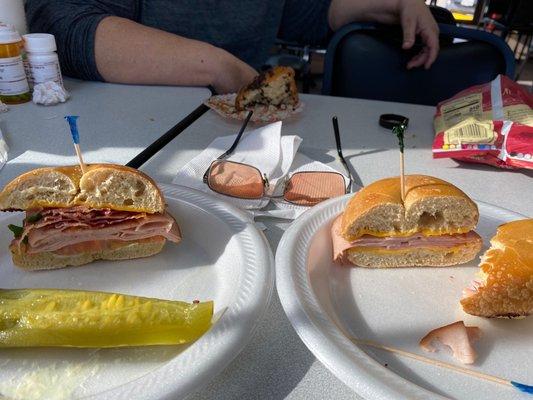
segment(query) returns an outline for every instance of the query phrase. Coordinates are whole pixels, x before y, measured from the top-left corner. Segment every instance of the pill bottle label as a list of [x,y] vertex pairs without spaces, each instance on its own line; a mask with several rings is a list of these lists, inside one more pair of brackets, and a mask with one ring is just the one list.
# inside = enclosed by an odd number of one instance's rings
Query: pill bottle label
[[27,55],[25,51],[23,53],[21,50],[21,56],[23,63],[23,65],[27,79],[30,90],[33,87],[32,82],[30,66],[29,62],[27,58]]
[[62,86],[63,84],[60,68],[59,64],[57,60],[54,61],[38,62],[32,60],[29,64],[30,72],[30,78],[33,85],[35,85],[49,81],[53,81]]
[[29,88],[21,57],[17,55],[16,57],[0,58],[0,95],[15,95],[27,93],[29,92]]

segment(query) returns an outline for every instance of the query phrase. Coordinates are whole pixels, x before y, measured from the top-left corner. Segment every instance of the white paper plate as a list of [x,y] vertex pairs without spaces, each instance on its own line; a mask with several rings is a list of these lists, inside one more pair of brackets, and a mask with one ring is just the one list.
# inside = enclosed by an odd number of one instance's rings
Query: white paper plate
[[[426,355],[418,346],[419,340],[432,329],[460,320],[481,328],[484,336],[477,345],[479,357],[473,369],[531,384],[533,379],[533,318],[521,320],[487,320],[470,316],[462,311],[459,302],[462,290],[475,276],[478,260],[459,267],[440,268],[369,269],[339,266],[332,263],[332,248],[329,233],[333,218],[342,212],[351,194],[322,203],[308,211],[287,230],[279,245],[276,256],[276,277],[278,293],[287,316],[300,337],[317,358],[348,386],[366,399],[377,400],[408,399],[527,399],[531,398],[515,389],[468,377],[378,350],[353,345],[341,331],[359,338],[372,340],[448,362],[455,363],[447,351]],[[477,231],[484,239],[485,249],[499,224],[524,217],[519,214],[479,202],[480,220]]]
[[[20,392],[20,398],[27,400],[38,398],[47,400],[79,398],[90,399],[179,399],[204,385],[227,365],[249,341],[258,320],[265,311],[272,292],[274,276],[272,255],[266,240],[243,213],[234,207],[201,192],[178,186],[160,185],[165,195],[169,210],[178,220],[184,239],[178,246],[168,243],[160,254],[150,258],[115,262],[103,261],[80,267],[41,272],[27,272],[14,268],[7,248],[11,238],[7,223],[21,223],[21,213],[12,214],[4,213],[0,216],[0,287],[7,288],[48,287],[111,291],[136,295],[188,301],[199,300],[214,300],[216,314],[228,307],[219,322],[193,345],[90,350],[86,349],[0,349],[0,392],[10,398],[11,389],[18,384],[27,389],[27,393]],[[46,388],[38,388],[42,382]]]

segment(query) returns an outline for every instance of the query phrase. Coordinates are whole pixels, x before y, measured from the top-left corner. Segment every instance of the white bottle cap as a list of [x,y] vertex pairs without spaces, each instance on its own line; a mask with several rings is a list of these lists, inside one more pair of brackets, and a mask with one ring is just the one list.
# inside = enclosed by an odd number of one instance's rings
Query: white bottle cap
[[54,35],[49,34],[41,33],[35,33],[23,35],[24,40],[24,44],[25,50],[29,53],[38,53],[55,52],[57,49]]
[[15,25],[7,24],[0,22],[0,44],[4,44],[20,42],[22,40],[19,34],[16,30],[14,26]]

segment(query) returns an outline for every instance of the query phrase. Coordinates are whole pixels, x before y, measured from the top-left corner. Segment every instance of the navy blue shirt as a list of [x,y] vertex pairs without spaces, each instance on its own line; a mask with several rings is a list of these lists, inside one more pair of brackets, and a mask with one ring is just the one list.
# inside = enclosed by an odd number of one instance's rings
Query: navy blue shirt
[[103,80],[96,67],[94,51],[95,33],[98,23],[107,16],[123,17],[140,23],[185,37],[206,42],[226,50],[255,68],[259,68],[267,59],[268,53],[277,37],[284,40],[314,45],[324,43],[328,32],[327,16],[330,0],[114,0],[26,0],[27,21],[31,32],[51,33],[56,37],[62,70],[67,75],[89,80]]

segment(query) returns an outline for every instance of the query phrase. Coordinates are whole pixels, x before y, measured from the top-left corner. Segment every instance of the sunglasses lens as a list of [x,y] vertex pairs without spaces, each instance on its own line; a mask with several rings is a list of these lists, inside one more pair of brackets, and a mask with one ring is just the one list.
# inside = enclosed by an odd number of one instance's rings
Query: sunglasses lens
[[257,199],[263,197],[263,181],[260,173],[256,168],[246,165],[228,161],[214,161],[210,167],[208,175],[208,186],[214,191],[226,195],[239,198],[250,199]]
[[284,199],[289,202],[299,205],[308,206],[312,206],[330,198],[340,196],[345,194],[345,182],[343,176],[337,173],[329,172],[300,172],[293,175],[287,183],[284,194]]

